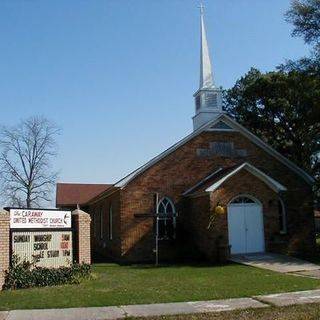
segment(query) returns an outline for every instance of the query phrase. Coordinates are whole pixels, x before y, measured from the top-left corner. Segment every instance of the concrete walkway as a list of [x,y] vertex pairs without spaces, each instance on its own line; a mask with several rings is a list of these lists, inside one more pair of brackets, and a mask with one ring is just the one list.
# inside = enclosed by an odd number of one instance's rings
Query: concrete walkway
[[320,290],[313,290],[311,291],[305,291],[258,296],[250,298],[245,298],[190,302],[168,303],[143,305],[133,305],[114,307],[79,308],[59,309],[29,310],[15,310],[7,312],[0,312],[0,320],[110,320],[123,319],[129,317],[146,317],[166,315],[189,314],[216,312],[255,308],[266,308],[271,305],[284,306],[307,303],[320,303]]
[[261,302],[277,306],[286,306],[300,304],[316,303],[320,303],[320,290],[310,290],[308,291],[304,291],[287,293],[275,294],[253,297]]
[[282,273],[296,273],[305,276],[309,276],[317,278],[320,277],[320,266],[306,261],[291,257],[283,255],[270,253],[259,253],[255,254],[249,254],[235,255],[230,258],[231,261],[242,264],[274,271]]
[[114,307],[80,308],[58,309],[32,310],[16,310],[2,313],[2,319],[0,311],[0,319],[3,320],[108,320],[123,319],[127,317],[146,317],[166,315],[187,314],[228,311],[235,310],[253,308],[261,308],[269,306],[257,300],[250,298],[241,298],[237,299],[217,300],[208,301],[188,302],[154,304],[140,305],[133,305]]

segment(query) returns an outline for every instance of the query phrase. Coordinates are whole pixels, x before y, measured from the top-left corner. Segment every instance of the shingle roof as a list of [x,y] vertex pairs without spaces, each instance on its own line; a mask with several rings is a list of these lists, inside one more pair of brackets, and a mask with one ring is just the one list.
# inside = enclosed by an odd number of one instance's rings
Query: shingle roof
[[91,184],[69,183],[57,183],[56,188],[56,207],[69,206],[75,205],[80,204],[78,205],[84,204],[101,193],[105,191],[110,188],[113,184]]

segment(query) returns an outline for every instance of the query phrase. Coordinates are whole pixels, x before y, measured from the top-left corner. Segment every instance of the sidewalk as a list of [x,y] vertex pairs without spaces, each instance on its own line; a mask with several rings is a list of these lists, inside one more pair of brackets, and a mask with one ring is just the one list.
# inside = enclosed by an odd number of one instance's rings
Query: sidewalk
[[320,265],[292,257],[284,255],[272,253],[255,253],[251,254],[240,254],[231,256],[230,261],[258,268],[260,268],[282,273],[290,273],[318,278],[320,278]]
[[166,315],[188,314],[228,311],[252,308],[265,308],[271,305],[278,306],[285,306],[297,304],[312,303],[320,303],[320,290],[305,291],[256,296],[251,298],[241,298],[221,300],[190,302],[166,303],[142,305],[135,305],[108,307],[84,308],[54,309],[30,310],[15,310],[7,312],[0,312],[0,320],[110,320],[123,319],[127,317],[146,317]]

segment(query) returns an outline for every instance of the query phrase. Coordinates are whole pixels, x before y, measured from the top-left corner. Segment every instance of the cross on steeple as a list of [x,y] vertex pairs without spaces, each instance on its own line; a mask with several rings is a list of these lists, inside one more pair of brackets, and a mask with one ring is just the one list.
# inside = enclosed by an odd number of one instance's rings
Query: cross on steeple
[[200,3],[199,8],[200,8],[200,12],[203,16],[204,12],[204,8],[205,8],[203,4],[204,3]]

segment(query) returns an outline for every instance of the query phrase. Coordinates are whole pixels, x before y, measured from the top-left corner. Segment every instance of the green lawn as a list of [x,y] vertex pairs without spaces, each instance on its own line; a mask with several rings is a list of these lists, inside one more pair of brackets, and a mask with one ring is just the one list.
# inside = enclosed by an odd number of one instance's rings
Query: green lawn
[[15,309],[48,308],[58,308],[92,306],[103,306],[165,302],[200,300],[217,299],[249,296],[262,294],[320,288],[320,281],[302,277],[290,276],[259,269],[233,264],[222,266],[194,265],[179,265],[156,268],[152,266],[121,266],[114,264],[97,264],[93,266],[94,274],[94,279],[78,285],[61,286],[57,287],[0,292],[0,310]]

